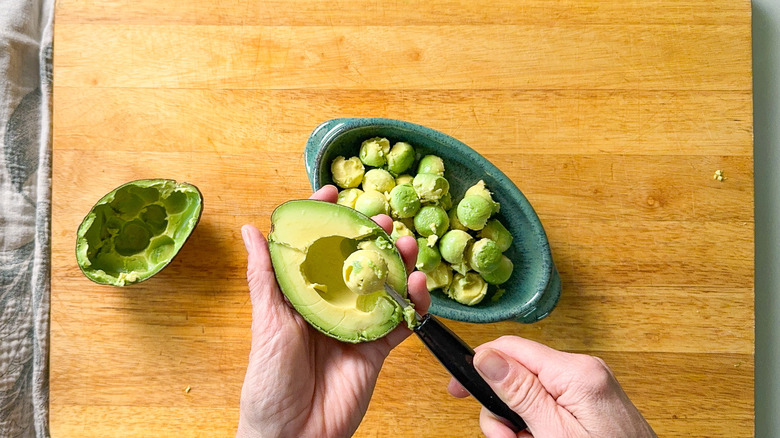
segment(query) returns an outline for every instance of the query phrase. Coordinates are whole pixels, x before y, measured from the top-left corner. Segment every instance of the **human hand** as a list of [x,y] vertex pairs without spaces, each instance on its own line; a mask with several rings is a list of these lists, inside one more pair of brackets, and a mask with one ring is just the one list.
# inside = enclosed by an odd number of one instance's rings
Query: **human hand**
[[[322,334],[306,322],[286,301],[277,284],[269,254],[267,242],[255,226],[246,225],[241,229],[248,256],[248,279],[252,309],[252,339],[248,367],[242,390],[239,423],[237,437],[348,437],[357,429],[367,409],[382,364],[388,353],[412,332],[402,324],[383,338],[368,343],[348,344]],[[398,239],[396,243],[410,275],[408,279],[408,293],[419,312],[425,312],[430,304],[423,272],[413,272],[417,254],[417,245],[414,238],[406,236]],[[337,190],[332,186],[325,186],[310,197],[330,202],[336,202]],[[389,233],[392,228],[392,220],[385,214],[372,218]]]
[[[477,347],[474,362],[475,367],[500,398],[524,419],[528,426],[527,430],[516,434],[483,407],[480,416],[480,427],[488,438],[529,437],[605,437],[621,437],[646,438],[657,436],[638,410],[629,399],[604,361],[595,357],[558,351],[538,343],[514,336],[505,336]],[[465,397],[469,394],[456,380],[452,379],[447,390],[456,397]]]

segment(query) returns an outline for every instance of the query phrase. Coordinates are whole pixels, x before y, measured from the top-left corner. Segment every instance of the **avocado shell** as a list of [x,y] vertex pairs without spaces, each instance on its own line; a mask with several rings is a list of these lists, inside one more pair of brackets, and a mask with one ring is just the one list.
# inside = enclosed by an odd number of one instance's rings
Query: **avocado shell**
[[201,217],[203,206],[203,197],[198,188],[192,184],[166,179],[145,179],[128,182],[116,188],[101,198],[86,215],[77,231],[76,256],[79,267],[86,277],[99,284],[123,286],[143,281],[157,274],[171,262],[191,235]]
[[290,303],[309,324],[324,334],[344,342],[354,343],[371,341],[383,337],[393,330],[404,318],[400,305],[382,290],[371,294],[357,295],[345,285],[342,274],[343,262],[357,249],[366,249],[380,252],[388,265],[387,283],[403,296],[407,294],[407,272],[401,255],[388,233],[367,216],[349,207],[333,203],[311,199],[288,201],[278,206],[271,215],[271,230],[268,237],[269,252],[279,287]]

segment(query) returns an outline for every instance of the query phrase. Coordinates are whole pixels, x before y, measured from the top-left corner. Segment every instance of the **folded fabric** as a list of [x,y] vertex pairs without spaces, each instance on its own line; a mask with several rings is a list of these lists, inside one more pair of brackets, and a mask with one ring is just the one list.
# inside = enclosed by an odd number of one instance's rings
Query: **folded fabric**
[[51,134],[51,71],[53,0],[2,0],[0,19],[0,437],[48,437],[48,342],[50,275]]

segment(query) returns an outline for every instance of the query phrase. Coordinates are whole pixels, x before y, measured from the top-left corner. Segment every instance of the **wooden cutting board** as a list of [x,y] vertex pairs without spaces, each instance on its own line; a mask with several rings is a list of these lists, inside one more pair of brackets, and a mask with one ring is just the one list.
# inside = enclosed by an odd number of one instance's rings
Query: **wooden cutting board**
[[[746,437],[754,434],[753,195],[750,2],[727,0],[602,0],[382,1],[59,0],[56,9],[54,45],[52,275],[50,378],[52,436],[234,436],[250,338],[250,307],[245,280],[245,255],[238,227],[251,222],[267,233],[270,213],[281,202],[310,195],[302,159],[304,142],[318,123],[336,117],[385,116],[427,125],[464,141],[501,168],[529,198],[545,226],[563,283],[563,297],[551,316],[536,324],[449,324],[473,346],[505,334],[527,337],[560,349],[603,357],[660,436]],[[154,176],[196,183],[206,198],[202,221],[176,260],[153,280],[125,289],[94,285],[81,274],[74,258],[75,230],[94,201],[125,181]],[[472,399],[456,400],[445,393],[448,376],[416,339],[408,339],[389,356],[358,436],[479,436],[478,407]],[[712,179],[718,169],[726,179]]]

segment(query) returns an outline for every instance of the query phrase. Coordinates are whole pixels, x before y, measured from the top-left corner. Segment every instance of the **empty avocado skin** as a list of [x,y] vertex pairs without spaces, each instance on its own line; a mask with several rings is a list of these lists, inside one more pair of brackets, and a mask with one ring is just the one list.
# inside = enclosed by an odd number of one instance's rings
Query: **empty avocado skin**
[[91,280],[100,284],[123,286],[143,281],[153,276],[170,263],[189,237],[200,219],[203,206],[203,198],[198,188],[191,184],[165,179],[147,179],[132,181],[114,189],[99,200],[85,217],[77,231],[76,258],[81,271]]
[[406,269],[399,253],[388,234],[368,217],[346,206],[315,200],[296,200],[286,202],[275,209],[271,218],[272,225],[268,240],[271,259],[279,286],[292,305],[307,322],[320,331],[341,341],[354,343],[374,340],[384,336],[395,328],[404,318],[401,307],[383,291],[362,295],[355,294],[345,285],[341,268],[349,255],[358,249],[376,250],[384,258],[388,268],[387,283],[402,295],[406,296]]

